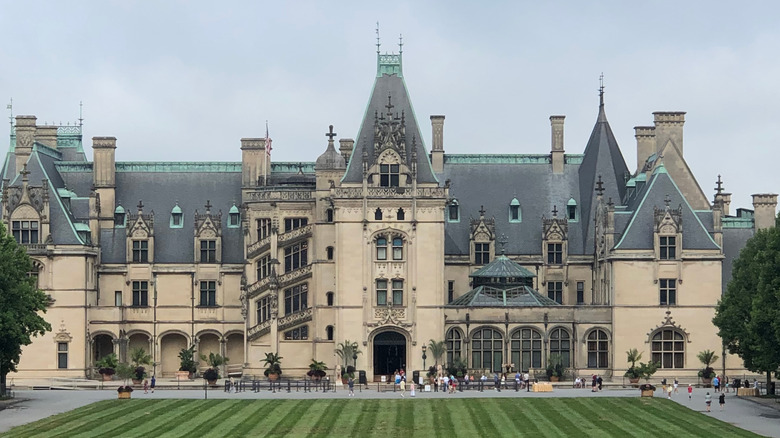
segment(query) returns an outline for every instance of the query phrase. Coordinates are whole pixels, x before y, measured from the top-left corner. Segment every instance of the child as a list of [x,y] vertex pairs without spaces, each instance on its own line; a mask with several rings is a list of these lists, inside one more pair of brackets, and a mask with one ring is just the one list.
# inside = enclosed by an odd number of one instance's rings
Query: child
[[354,397],[354,377],[352,376],[351,375],[348,379],[349,395],[347,396],[351,397]]
[[693,399],[692,398],[693,387],[690,383],[687,390],[689,396],[689,400]]
[[411,397],[415,397],[416,396],[415,389],[415,385],[413,381],[410,386],[410,393]]
[[144,393],[147,394],[149,389],[149,385],[148,380],[145,379],[143,383]]
[[725,393],[721,392],[719,397],[719,401],[720,411],[724,411],[723,410],[725,403]]
[[673,389],[672,385],[667,385],[667,398],[670,399],[672,398],[672,395]]
[[406,383],[405,378],[401,378],[399,386],[400,386],[400,394],[403,399],[405,396]]

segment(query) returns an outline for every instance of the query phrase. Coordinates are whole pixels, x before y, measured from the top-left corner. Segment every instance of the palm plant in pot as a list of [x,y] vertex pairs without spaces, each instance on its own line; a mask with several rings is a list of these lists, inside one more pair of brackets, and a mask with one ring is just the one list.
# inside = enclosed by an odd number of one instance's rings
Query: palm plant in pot
[[705,367],[698,372],[698,376],[702,379],[702,383],[706,386],[711,385],[712,380],[716,374],[714,369],[710,366],[718,360],[719,356],[716,355],[715,352],[708,349],[700,352],[696,356]]
[[636,366],[636,364],[642,357],[642,353],[637,350],[636,348],[632,348],[626,352],[627,356],[627,361],[632,364],[627,370],[623,376],[628,377],[631,384],[637,384],[642,376],[639,367]]
[[309,365],[310,369],[307,374],[312,380],[319,381],[326,375],[326,370],[328,369],[325,363],[320,361],[316,361],[315,359],[312,359],[312,363]]
[[215,385],[217,380],[220,378],[219,369],[220,366],[227,364],[229,359],[218,354],[210,352],[208,357],[204,355],[199,356],[202,360],[208,363],[209,367],[203,374],[204,379],[208,381],[209,385]]
[[179,370],[177,373],[177,378],[183,378],[192,379],[193,375],[196,370],[195,353],[195,344],[190,347],[181,349],[178,355],[180,359],[180,365]]
[[639,386],[641,393],[641,397],[653,397],[654,392],[656,388],[652,385],[648,383],[651,376],[655,373],[660,365],[661,364],[651,361],[647,363],[641,363],[637,368],[640,377],[645,379],[646,383]]
[[546,374],[548,378],[551,382],[556,382],[560,380],[563,376],[565,372],[565,368],[563,363],[563,359],[560,354],[551,354],[549,358],[548,364],[546,370]]
[[358,343],[352,341],[346,340],[339,344],[335,352],[340,358],[342,362],[342,380],[343,384],[347,384],[349,371],[345,371],[349,368],[352,368],[352,374],[354,374],[355,367],[349,363],[355,363],[355,358],[362,353],[359,348]]
[[146,373],[144,365],[152,365],[152,358],[142,347],[138,347],[131,350],[131,362],[134,367],[134,371],[133,384],[140,384],[147,374]]
[[277,380],[282,373],[281,364],[281,359],[284,359],[278,353],[268,352],[270,353],[265,353],[266,357],[262,360],[266,368],[264,375],[271,381]]
[[98,372],[101,374],[103,381],[110,381],[115,373],[119,362],[116,354],[112,353],[105,356],[96,362],[95,366],[98,368]]

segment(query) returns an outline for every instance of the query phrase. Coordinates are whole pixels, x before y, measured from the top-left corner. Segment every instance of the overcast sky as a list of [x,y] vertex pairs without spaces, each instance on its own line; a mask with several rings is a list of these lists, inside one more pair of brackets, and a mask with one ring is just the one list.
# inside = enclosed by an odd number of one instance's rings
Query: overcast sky
[[[240,161],[240,137],[263,137],[267,119],[274,142],[274,161],[313,161],[325,149],[327,125],[333,124],[340,137],[356,137],[376,72],[375,26],[379,20],[383,51],[397,51],[398,35],[403,34],[404,75],[426,144],[430,148],[430,114],[446,114],[444,145],[447,153],[549,153],[550,145],[549,115],[566,114],[565,148],[568,153],[582,153],[597,117],[599,76],[603,71],[607,116],[630,170],[636,169],[634,126],[652,124],[652,111],[686,111],[684,155],[710,200],[718,173],[733,196],[732,207],[751,207],[750,194],[780,191],[780,172],[776,172],[780,142],[780,6],[775,2],[683,2],[679,1],[611,2],[501,2],[411,1],[297,2],[129,1],[77,2],[0,1],[0,97],[13,103],[13,114],[35,114],[41,122],[75,122],[82,100],[86,151],[91,158],[91,136],[117,136],[119,161]],[[0,132],[7,139],[9,126],[5,123]]]

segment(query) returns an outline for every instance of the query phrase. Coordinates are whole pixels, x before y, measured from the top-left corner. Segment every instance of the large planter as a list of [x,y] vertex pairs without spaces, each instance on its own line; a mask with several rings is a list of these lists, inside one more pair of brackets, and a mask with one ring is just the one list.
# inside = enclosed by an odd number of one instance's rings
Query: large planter
[[269,373],[267,376],[270,381],[274,381],[278,380],[279,375],[274,373]]
[[135,385],[141,385],[142,381],[141,379],[132,379],[132,383]]
[[641,393],[641,397],[653,397],[654,395],[654,391],[650,390],[642,390]]
[[113,377],[113,375],[111,374],[101,374],[103,382],[104,381],[111,381]]
[[550,382],[559,382],[559,376],[551,376],[550,378]]
[[188,371],[178,371],[177,370],[176,375],[177,380],[193,379],[192,378],[192,373]]
[[131,397],[131,393],[129,392],[119,392],[118,395],[118,399],[130,399]]
[[701,379],[702,383],[705,387],[710,387],[712,383],[712,378],[706,378],[702,377]]
[[212,379],[214,380],[207,380],[209,386],[216,386],[217,379]]

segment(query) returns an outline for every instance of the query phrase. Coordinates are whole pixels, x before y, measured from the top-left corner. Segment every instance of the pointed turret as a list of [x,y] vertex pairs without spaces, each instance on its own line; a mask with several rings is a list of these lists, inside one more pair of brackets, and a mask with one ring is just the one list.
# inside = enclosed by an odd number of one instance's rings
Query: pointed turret
[[603,183],[603,197],[619,200],[624,199],[626,178],[629,173],[627,166],[606,117],[604,101],[604,88],[602,84],[599,91],[600,102],[597,120],[585,150],[583,160],[579,170],[579,177],[581,196],[583,225],[587,227],[586,231],[583,235],[586,250],[594,248],[594,226],[593,219],[596,206],[594,201],[599,175]]

